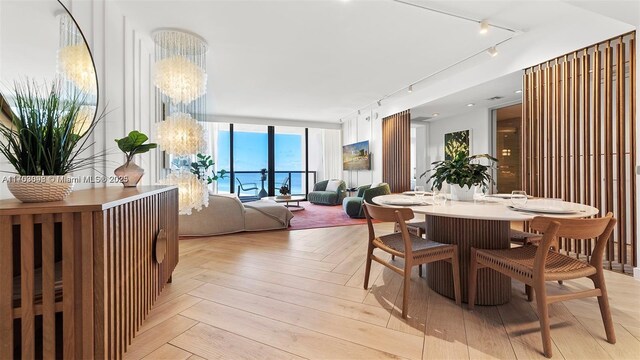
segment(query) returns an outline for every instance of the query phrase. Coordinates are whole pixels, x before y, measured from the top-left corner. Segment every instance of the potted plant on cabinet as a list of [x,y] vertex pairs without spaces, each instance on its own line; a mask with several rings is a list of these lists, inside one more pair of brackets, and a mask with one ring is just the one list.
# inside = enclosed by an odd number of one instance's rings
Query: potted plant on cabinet
[[148,136],[138,131],[134,130],[129,133],[127,137],[115,140],[119,148],[126,156],[126,162],[114,171],[115,175],[119,177],[122,184],[126,187],[135,187],[138,183],[144,174],[144,169],[133,162],[133,157],[137,154],[145,153],[152,149],[156,148],[158,144],[152,143],[144,144],[148,140]]
[[72,190],[75,180],[69,175],[75,171],[92,168],[96,161],[104,156],[104,152],[85,157],[80,157],[94,144],[88,141],[92,132],[102,116],[94,117],[94,111],[86,112],[85,96],[78,94],[69,97],[60,81],[45,82],[41,84],[27,79],[22,83],[16,82],[14,87],[15,93],[15,111],[12,115],[9,123],[0,122],[0,152],[14,168],[17,175],[8,179],[8,190],[18,199],[24,202],[42,202],[63,200]]
[[[426,176],[427,172],[433,171],[433,174],[428,178],[428,182],[433,180],[431,188],[441,190],[444,183],[448,183],[451,187],[451,192],[452,200],[467,201],[473,200],[476,186],[487,186],[494,183],[490,170],[493,169],[493,163],[499,161],[487,154],[480,154],[471,156],[467,156],[465,152],[459,152],[450,160],[437,161],[432,163],[433,168],[421,174],[421,177]],[[488,166],[478,162],[479,159],[488,159]]]

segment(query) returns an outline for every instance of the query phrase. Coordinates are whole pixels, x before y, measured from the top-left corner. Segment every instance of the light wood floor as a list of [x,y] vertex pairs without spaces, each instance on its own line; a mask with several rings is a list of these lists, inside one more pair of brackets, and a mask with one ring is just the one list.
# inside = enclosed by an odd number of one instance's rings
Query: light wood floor
[[[267,359],[296,358],[353,359],[391,358],[426,359],[543,358],[537,317],[533,304],[525,301],[522,284],[514,283],[512,302],[502,306],[478,307],[472,312],[431,291],[423,278],[413,273],[409,319],[405,322],[400,316],[402,277],[374,263],[370,291],[362,290],[367,232],[365,225],[322,229],[252,233],[180,241],[181,258],[173,278],[126,354],[127,359],[157,359],[244,358]],[[640,282],[626,275],[607,271],[607,280],[618,342],[614,346],[604,341],[604,332],[595,298],[553,304],[550,308],[555,359],[640,359]],[[564,286],[550,283],[549,288],[553,293],[592,286],[588,281],[566,281]],[[378,229],[390,230],[388,224],[379,224]]]

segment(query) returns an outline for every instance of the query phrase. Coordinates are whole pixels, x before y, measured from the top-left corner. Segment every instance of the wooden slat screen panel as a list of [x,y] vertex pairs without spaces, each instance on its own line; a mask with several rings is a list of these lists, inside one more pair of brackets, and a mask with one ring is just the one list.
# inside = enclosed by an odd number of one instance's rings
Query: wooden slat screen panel
[[411,183],[410,152],[410,111],[408,110],[384,118],[382,122],[382,135],[383,145],[382,149],[383,177],[383,181],[389,184],[392,193],[396,193],[410,190]]
[[[522,127],[524,135],[522,139],[523,159],[523,189],[533,196],[555,198],[592,205],[600,209],[602,216],[611,210],[619,221],[606,255],[609,268],[629,272],[637,265],[636,252],[636,213],[635,194],[636,178],[634,174],[636,138],[635,133],[635,75],[635,32],[631,32],[526,69],[523,78],[523,106]],[[570,242],[565,239],[560,244],[564,250],[577,256],[590,256],[594,242],[588,241],[584,247],[581,242]]]

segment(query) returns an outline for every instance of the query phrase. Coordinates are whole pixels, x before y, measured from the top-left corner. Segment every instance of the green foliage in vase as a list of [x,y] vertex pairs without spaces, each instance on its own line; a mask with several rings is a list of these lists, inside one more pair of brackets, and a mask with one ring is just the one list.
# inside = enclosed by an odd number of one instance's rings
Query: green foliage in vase
[[200,153],[195,156],[197,157],[196,161],[191,163],[191,173],[195,174],[198,178],[202,180],[203,176],[207,176],[207,184],[211,184],[213,181],[217,181],[219,179],[224,179],[227,173],[227,171],[223,169],[215,173],[212,168],[211,176],[208,175],[209,169],[211,167],[215,164],[214,163],[210,155],[205,155]]
[[125,154],[126,158],[126,162],[125,166],[129,164],[132,160],[134,155],[145,153],[157,147],[157,143],[150,143],[144,144],[148,140],[148,136],[136,130],[129,133],[126,137],[119,139],[114,139],[120,150]]
[[[425,177],[427,173],[433,171],[433,173],[428,179],[428,181],[433,180],[432,187],[441,190],[444,182],[462,187],[467,186],[470,188],[474,185],[478,185],[487,186],[494,183],[491,173],[494,163],[499,161],[487,154],[481,154],[469,156],[463,151],[460,151],[450,160],[437,161],[432,163],[433,168],[424,172],[420,177]],[[480,159],[488,159],[489,166],[482,164],[476,161]]]
[[104,152],[83,157],[82,155],[95,143],[90,142],[91,134],[104,115],[96,116],[89,120],[83,118],[81,110],[86,101],[86,95],[78,94],[71,95],[64,91],[61,80],[40,83],[26,79],[22,82],[15,82],[14,87],[15,95],[14,110],[10,123],[0,122],[0,154],[4,155],[18,174],[23,176],[64,175],[75,171],[92,168],[97,160],[104,157]]
[[285,195],[289,194],[290,190],[288,186],[286,185],[282,185],[279,190],[279,191],[281,195]]

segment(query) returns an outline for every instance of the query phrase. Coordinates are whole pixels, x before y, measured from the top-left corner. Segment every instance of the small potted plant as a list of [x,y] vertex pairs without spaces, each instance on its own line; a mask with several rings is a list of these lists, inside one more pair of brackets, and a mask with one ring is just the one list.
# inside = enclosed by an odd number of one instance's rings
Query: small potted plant
[[290,191],[289,187],[286,185],[282,185],[279,189],[279,191],[281,195],[277,196],[278,199],[289,199],[291,198]]
[[115,175],[119,177],[122,184],[126,187],[135,187],[138,183],[144,174],[144,169],[133,162],[133,157],[137,154],[145,153],[152,149],[156,148],[158,144],[152,143],[144,144],[148,140],[148,136],[138,131],[134,130],[129,133],[127,137],[115,140],[119,148],[126,156],[126,162],[114,171]]
[[[102,116],[95,118],[95,111],[85,112],[86,95],[71,95],[66,92],[61,82],[56,80],[40,84],[35,81],[26,80],[23,82],[16,82],[14,88],[14,99],[15,111],[8,115],[10,121],[0,122],[0,152],[14,168],[17,175],[8,180],[8,189],[18,199],[24,202],[42,202],[63,200],[72,191],[75,179],[70,176],[74,171],[91,169],[97,160],[104,156],[102,152],[86,157],[81,156],[94,144],[88,139]],[[1,108],[8,108],[7,104],[0,104]]]
[[223,169],[217,172],[213,169],[209,173],[209,168],[215,164],[211,158],[211,156],[198,153],[196,156],[196,161],[191,163],[191,167],[190,171],[194,174],[201,180],[206,181],[208,185],[219,179],[224,179],[227,173],[227,171]]
[[[467,156],[465,152],[461,151],[455,154],[451,160],[436,161],[432,163],[433,168],[421,174],[421,178],[426,176],[427,172],[433,171],[433,174],[428,178],[428,182],[433,180],[431,188],[441,190],[444,183],[448,183],[451,187],[451,192],[452,200],[465,201],[473,200],[476,186],[487,186],[493,183],[493,179],[490,171],[493,167],[493,163],[499,161],[487,154],[480,154],[471,156]],[[489,164],[485,165],[478,162],[479,159],[487,159]]]

